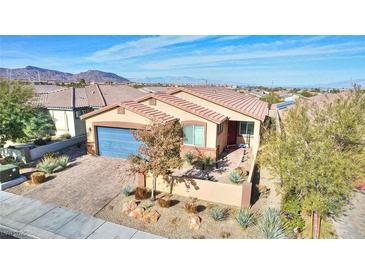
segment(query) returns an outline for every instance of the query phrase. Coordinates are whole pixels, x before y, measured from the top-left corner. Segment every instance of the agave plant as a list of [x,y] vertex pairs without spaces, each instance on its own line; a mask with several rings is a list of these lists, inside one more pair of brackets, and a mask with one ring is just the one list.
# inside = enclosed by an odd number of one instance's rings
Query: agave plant
[[67,166],[69,161],[69,157],[65,155],[63,156],[61,156],[57,158],[58,165],[63,169],[65,169]]
[[229,177],[229,179],[232,183],[237,184],[238,184],[242,182],[243,178],[240,173],[241,172],[236,171],[235,169],[234,171],[230,172]]
[[127,197],[131,195],[133,193],[133,189],[132,186],[128,185],[127,185],[123,187],[122,190],[123,195]]
[[224,209],[217,207],[213,207],[210,212],[211,217],[216,221],[222,221],[227,218],[228,214],[228,211],[225,209]]
[[236,216],[236,220],[243,229],[245,229],[251,225],[253,225],[255,222],[255,217],[253,212],[248,208],[243,208],[245,209],[241,209]]
[[37,166],[37,168],[38,170],[46,173],[49,174],[53,173],[56,168],[57,168],[59,164],[57,159],[51,158],[43,158],[43,159]]
[[261,219],[258,224],[258,227],[262,234],[264,238],[269,239],[281,239],[286,237],[286,228],[284,224],[282,222],[280,216],[280,212],[278,209],[272,208],[268,208],[263,214],[262,218]]

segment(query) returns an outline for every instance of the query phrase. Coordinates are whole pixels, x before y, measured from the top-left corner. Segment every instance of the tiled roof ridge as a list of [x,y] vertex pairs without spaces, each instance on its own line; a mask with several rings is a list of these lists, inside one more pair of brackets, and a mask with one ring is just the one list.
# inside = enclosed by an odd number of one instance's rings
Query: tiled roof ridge
[[104,105],[104,106],[108,105],[106,103],[106,101],[98,84],[95,84],[97,90]]
[[[212,102],[225,107],[230,108],[233,110],[252,117],[263,121],[268,113],[268,107],[267,103],[260,101],[260,104],[256,110],[255,107],[255,102],[260,100],[251,96],[246,94],[236,93],[236,91],[233,95],[233,91],[229,94],[227,89],[227,95],[233,98],[229,98],[225,95],[219,92],[215,93],[213,89],[206,91],[212,94],[205,94],[205,92],[200,92],[193,89],[195,88],[190,89],[185,87],[174,87],[167,93],[172,95],[180,91],[186,92],[193,95]],[[234,103],[237,99],[242,99],[246,102],[239,102]],[[267,106],[267,111],[263,109],[266,104]],[[223,92],[222,88],[220,91]],[[218,91],[218,89],[215,90]]]
[[174,121],[179,119],[170,115],[164,112],[159,110],[137,102],[135,101],[126,101],[120,103],[120,106],[125,108],[131,111],[150,119],[153,120],[163,123]]
[[229,118],[224,115],[215,111],[205,107],[186,100],[170,94],[162,92],[157,92],[155,93],[150,94],[150,96],[156,99],[159,99],[164,102],[168,104],[172,105],[176,107],[192,113],[203,118],[218,124]]

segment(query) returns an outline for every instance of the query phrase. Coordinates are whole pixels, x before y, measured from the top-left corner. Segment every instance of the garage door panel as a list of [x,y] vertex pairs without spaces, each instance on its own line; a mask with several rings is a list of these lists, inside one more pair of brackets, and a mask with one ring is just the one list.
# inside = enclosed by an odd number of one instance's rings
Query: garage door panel
[[131,154],[138,154],[138,149],[142,142],[137,141],[134,137],[131,129],[123,128],[98,127],[97,128],[98,146],[99,150],[99,155],[104,156],[123,158],[127,158]]

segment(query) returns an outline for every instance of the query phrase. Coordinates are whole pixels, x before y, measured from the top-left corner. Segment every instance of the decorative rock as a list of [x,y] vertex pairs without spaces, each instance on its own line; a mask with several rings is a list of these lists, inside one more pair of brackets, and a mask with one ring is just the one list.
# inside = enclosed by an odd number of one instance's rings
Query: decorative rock
[[45,174],[44,172],[35,172],[31,174],[31,180],[32,184],[40,184],[44,182],[45,182],[46,179]]
[[189,213],[197,213],[197,200],[198,199],[195,198],[191,199],[187,202],[186,202],[184,206],[185,210]]
[[159,205],[163,208],[169,208],[171,205],[171,195],[166,195],[158,199],[158,201]]
[[124,203],[122,207],[122,212],[126,214],[130,214],[129,213],[137,208],[137,205],[135,201],[134,200],[130,200],[130,201]]
[[143,220],[148,223],[157,223],[157,222],[161,215],[155,210],[153,209],[149,211],[148,211],[143,214]]
[[139,200],[143,200],[147,198],[147,189],[145,188],[137,187],[135,190],[135,199]]
[[196,214],[192,215],[191,215],[189,219],[189,228],[194,230],[198,230],[200,227],[201,222],[201,218]]
[[139,220],[143,218],[144,209],[140,207],[138,207],[132,211],[128,214],[128,216]]

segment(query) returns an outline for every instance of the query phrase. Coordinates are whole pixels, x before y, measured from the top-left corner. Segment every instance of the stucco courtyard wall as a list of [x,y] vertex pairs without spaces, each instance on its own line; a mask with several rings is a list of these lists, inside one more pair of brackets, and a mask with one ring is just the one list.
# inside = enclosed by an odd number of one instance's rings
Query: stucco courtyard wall
[[[239,207],[241,206],[242,192],[242,185],[237,185],[224,183],[214,182],[206,180],[184,178],[180,178],[175,179],[173,185],[172,190],[172,194],[180,195],[186,197],[194,197],[202,200],[209,201],[215,203],[220,203]],[[168,184],[164,178],[160,176],[157,180],[157,184],[156,189],[161,192],[170,193],[170,184]],[[152,176],[146,176],[146,185],[148,188],[152,188]]]

